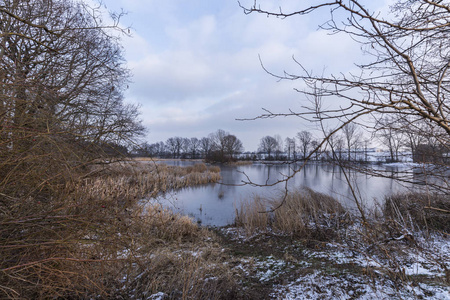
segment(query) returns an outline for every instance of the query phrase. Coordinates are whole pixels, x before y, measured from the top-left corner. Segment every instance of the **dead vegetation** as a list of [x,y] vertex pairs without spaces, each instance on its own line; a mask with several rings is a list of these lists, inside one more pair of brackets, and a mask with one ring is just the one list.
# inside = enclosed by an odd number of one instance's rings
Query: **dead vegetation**
[[[89,175],[68,184],[51,198],[2,198],[0,261],[0,294],[2,298],[27,299],[70,298],[94,298],[107,299],[148,298],[157,295],[163,299],[257,299],[268,298],[273,282],[261,282],[258,278],[262,273],[256,269],[252,271],[255,278],[250,280],[241,266],[247,261],[258,260],[258,255],[270,253],[296,267],[273,277],[277,282],[285,279],[294,280],[298,269],[311,272],[313,267],[329,269],[346,267],[321,264],[324,259],[315,263],[316,259],[304,257],[307,249],[322,250],[332,244],[378,264],[378,268],[368,267],[357,271],[373,277],[387,276],[398,286],[416,279],[405,273],[404,266],[411,263],[409,254],[426,257],[428,264],[446,271],[447,256],[439,256],[403,226],[400,220],[413,220],[415,214],[406,215],[415,198],[411,195],[396,196],[395,211],[405,213],[400,219],[398,214],[389,215],[388,209],[394,209],[386,203],[385,216],[371,219],[369,224],[362,224],[331,197],[306,189],[297,190],[277,199],[267,199],[257,196],[237,209],[236,224],[244,229],[247,237],[252,236],[251,243],[235,241],[232,248],[212,231],[198,226],[189,217],[179,215],[159,205],[139,201],[143,196],[191,184],[202,184],[219,175],[217,167],[212,168],[202,164],[184,168],[143,162],[120,162],[92,168]],[[301,259],[308,259],[313,265],[304,269]],[[445,278],[436,278],[433,282],[445,285]],[[442,209],[438,198],[431,206]],[[279,208],[269,213],[260,213],[275,207]]]
[[226,299],[237,290],[229,269],[220,263],[224,256],[212,233],[200,228],[189,217],[177,215],[158,205],[143,205],[138,200],[150,194],[184,186],[214,181],[221,177],[216,169],[202,165],[185,168],[146,164],[116,163],[105,168],[95,167],[89,177],[67,184],[60,194],[53,194],[53,198],[34,198],[16,199],[3,197],[1,202],[0,225],[1,242],[0,247],[0,297],[16,299],[81,298],[139,298],[161,292],[171,299]]
[[216,166],[207,166],[201,163],[185,167],[170,166],[165,164],[157,164],[153,162],[147,163],[138,163],[131,161],[126,162],[119,162],[104,168],[96,168],[92,171],[98,175],[86,178],[78,183],[77,189],[84,195],[88,195],[91,197],[108,198],[121,198],[126,199],[146,196],[153,197],[160,193],[191,186],[217,182],[221,179],[220,172],[220,168]]
[[327,235],[334,236],[333,232],[348,221],[348,213],[336,199],[321,193],[319,193],[307,188],[304,188],[290,192],[285,197],[284,195],[277,199],[265,199],[260,196],[256,195],[250,201],[242,202],[240,208],[236,210],[236,225],[245,228],[247,235],[251,235],[257,232],[271,230],[275,232],[303,238],[328,239]]
[[[399,288],[414,281],[421,280],[404,271],[412,265],[419,265],[424,264],[425,268],[440,270],[444,275],[432,279],[439,285],[450,285],[450,269],[448,253],[437,248],[435,240],[440,236],[444,239],[448,238],[449,227],[448,200],[445,195],[428,195],[417,193],[398,194],[387,198],[383,210],[383,214],[370,213],[363,219],[356,214],[346,211],[334,198],[306,189],[302,189],[289,194],[286,198],[282,197],[274,200],[264,199],[260,196],[255,196],[251,201],[245,202],[236,211],[236,226],[244,231],[247,238],[252,244],[268,235],[273,237],[282,236],[291,237],[291,241],[302,241],[309,245],[321,248],[328,244],[361,257],[370,264],[365,271],[372,276],[378,277],[380,273]],[[280,201],[284,201],[283,205],[279,207]]]
[[397,194],[386,198],[384,206],[384,215],[388,218],[392,220],[397,224],[405,228],[426,230],[436,230],[450,235],[450,203],[448,195],[433,194],[427,193],[407,193],[405,194]]

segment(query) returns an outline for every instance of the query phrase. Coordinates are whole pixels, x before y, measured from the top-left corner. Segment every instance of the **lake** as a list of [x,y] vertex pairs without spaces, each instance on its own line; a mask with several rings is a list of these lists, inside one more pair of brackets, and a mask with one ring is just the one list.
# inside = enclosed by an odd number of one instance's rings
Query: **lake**
[[[255,184],[272,184],[286,176],[292,175],[293,171],[288,165],[278,164],[271,164],[255,163],[250,165],[232,166],[221,166],[222,182],[186,188],[175,192],[168,193],[153,200],[170,207],[175,211],[190,216],[203,225],[212,226],[224,226],[234,223],[235,213],[241,202],[246,200],[257,194],[267,198],[279,197],[285,187],[284,183],[273,186],[259,187],[243,183],[249,179]],[[288,182],[288,189],[307,187],[315,191],[327,194],[336,198],[346,207],[350,209],[356,208],[350,188],[345,179],[345,175],[339,167],[326,163],[309,163]],[[392,179],[375,177],[353,171],[347,171],[353,184],[357,189],[365,207],[371,208],[378,203],[382,202],[385,196],[411,189],[411,185],[400,184]],[[200,162],[184,161],[164,161],[164,163],[181,166],[185,166]]]

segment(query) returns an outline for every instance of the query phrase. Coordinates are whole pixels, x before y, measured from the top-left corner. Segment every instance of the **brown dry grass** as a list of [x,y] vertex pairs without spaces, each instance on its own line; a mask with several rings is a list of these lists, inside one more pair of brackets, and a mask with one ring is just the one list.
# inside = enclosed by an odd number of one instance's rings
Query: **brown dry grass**
[[385,218],[392,223],[404,228],[415,229],[420,229],[435,230],[450,234],[450,203],[449,196],[445,195],[425,193],[416,193],[398,194],[386,197],[383,209]]
[[226,299],[236,288],[229,269],[220,263],[222,259],[221,248],[214,243],[215,235],[198,227],[190,218],[178,215],[157,205],[143,207],[138,200],[147,195],[174,188],[216,180],[220,175],[203,165],[190,168],[169,167],[164,165],[136,164],[128,162],[124,164],[115,163],[105,168],[95,167],[90,176],[67,184],[61,192],[48,199],[28,197],[23,199],[2,198],[2,209],[0,213],[0,298],[24,299],[73,298],[131,298],[148,297],[154,293],[163,292],[171,298],[194,299]]
[[270,225],[269,218],[269,213],[264,212],[268,210],[268,203],[267,199],[265,199],[258,195],[254,195],[253,198],[245,200],[241,202],[239,208],[236,208],[236,213],[235,222],[236,226],[240,227],[245,229],[246,234],[249,236],[259,231],[266,231]]
[[110,198],[135,199],[135,197],[154,197],[159,193],[191,186],[217,182],[221,179],[220,172],[220,168],[213,166],[209,167],[202,163],[191,166],[184,167],[170,166],[164,164],[127,162],[123,162],[110,165],[105,168],[96,167],[94,171],[98,173],[96,176],[90,177],[80,182],[76,189],[81,190],[83,195],[100,198]]
[[116,241],[112,241],[110,245],[123,245],[121,250],[117,251],[117,258],[123,259],[123,263],[114,265],[118,276],[108,285],[113,287],[122,282],[122,287],[108,290],[108,297],[123,298],[148,296],[159,292],[167,295],[169,299],[226,299],[238,289],[230,267],[221,263],[227,258],[218,244],[213,242],[216,238],[212,233],[205,229],[199,227],[188,217],[175,214],[159,205],[151,205],[144,208],[140,207],[133,211],[125,222],[127,229],[121,231],[123,235]]
[[[331,228],[337,229],[343,221],[347,213],[339,202],[331,196],[316,192],[310,189],[304,188],[305,189],[295,191],[287,195],[282,206],[275,210],[273,223],[272,226],[275,230],[297,236],[308,236],[314,232],[315,236],[323,230],[327,230]],[[280,205],[279,200],[272,203],[275,208]]]
[[142,211],[136,212],[139,222],[134,223],[131,229],[134,238],[139,237],[135,240],[132,251],[128,251],[127,255],[139,260],[138,266],[132,268],[128,278],[127,292],[120,292],[126,296],[132,294],[137,295],[152,294],[163,291],[171,299],[227,299],[237,288],[230,269],[223,261],[228,259],[222,252],[222,248],[216,243],[210,241],[215,241],[215,236],[209,231],[194,224],[190,218],[174,214],[169,210],[164,209],[158,205],[147,207]]
[[[311,190],[311,189],[304,188],[287,193],[285,197],[283,196],[278,199],[265,199],[259,196],[255,196],[251,201],[243,202],[239,210],[236,211],[236,225],[245,228],[247,234],[252,234],[258,231],[272,230],[279,233],[287,234],[292,236],[322,239],[326,239],[332,234],[332,230],[338,229],[346,220],[348,214],[337,200],[331,197]],[[265,212],[269,209],[274,212]]]

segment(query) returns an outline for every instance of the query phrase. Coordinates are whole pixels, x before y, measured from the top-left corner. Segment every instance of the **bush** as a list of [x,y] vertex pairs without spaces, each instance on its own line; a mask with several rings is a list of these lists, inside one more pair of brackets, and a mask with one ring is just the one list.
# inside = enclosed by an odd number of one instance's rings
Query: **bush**
[[422,229],[428,229],[442,231],[446,233],[450,233],[450,201],[447,195],[423,193],[408,193],[404,194],[398,194],[386,197],[384,207],[384,213],[385,217],[405,226],[418,227]]

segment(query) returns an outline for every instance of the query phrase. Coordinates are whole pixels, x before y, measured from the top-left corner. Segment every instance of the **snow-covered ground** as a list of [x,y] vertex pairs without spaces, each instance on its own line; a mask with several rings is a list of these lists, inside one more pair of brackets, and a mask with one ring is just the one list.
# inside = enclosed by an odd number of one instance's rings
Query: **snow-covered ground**
[[343,274],[336,276],[326,274],[317,271],[298,278],[298,279],[286,285],[282,285],[275,287],[275,291],[270,295],[275,299],[284,299],[288,300],[293,299],[355,299],[367,300],[378,299],[435,299],[443,300],[450,299],[450,293],[449,288],[421,283],[408,283],[400,288],[394,286],[388,281],[379,281],[381,280],[370,281],[370,278],[365,278],[351,274]]
[[[272,296],[277,299],[431,299],[450,299],[450,287],[421,282],[414,280],[397,285],[393,281],[386,277],[388,268],[383,261],[361,254],[355,255],[349,251],[337,249],[333,251],[315,252],[309,253],[313,257],[321,257],[342,265],[347,264],[370,268],[375,272],[383,276],[377,278],[346,273],[331,275],[319,270],[307,275],[299,276],[296,280],[284,285],[277,285]],[[413,251],[407,254],[400,270],[406,275],[431,279],[436,278],[445,278],[444,270],[436,264],[441,263],[446,265],[446,269],[450,267],[450,255],[449,248],[450,244],[448,240],[434,240],[428,244],[432,247],[425,252]],[[436,262],[430,260],[429,252],[434,251],[434,256],[445,260]]]
[[[414,237],[415,245],[409,246],[401,240],[393,241],[398,244],[399,253],[390,253],[396,256],[394,260],[388,260],[366,250],[362,249],[353,249],[339,244],[327,243],[322,249],[315,249],[300,247],[296,250],[289,248],[292,254],[280,258],[273,255],[251,257],[243,258],[235,268],[241,270],[247,278],[253,276],[256,282],[266,285],[274,284],[269,298],[276,299],[421,299],[450,299],[450,287],[446,278],[446,270],[450,269],[450,237],[442,235],[425,236],[418,232]],[[224,233],[242,245],[255,243],[258,239],[258,234],[246,238],[241,229],[233,228],[224,229]],[[298,251],[302,260],[294,259],[294,251]],[[395,273],[404,275],[395,280]]]

